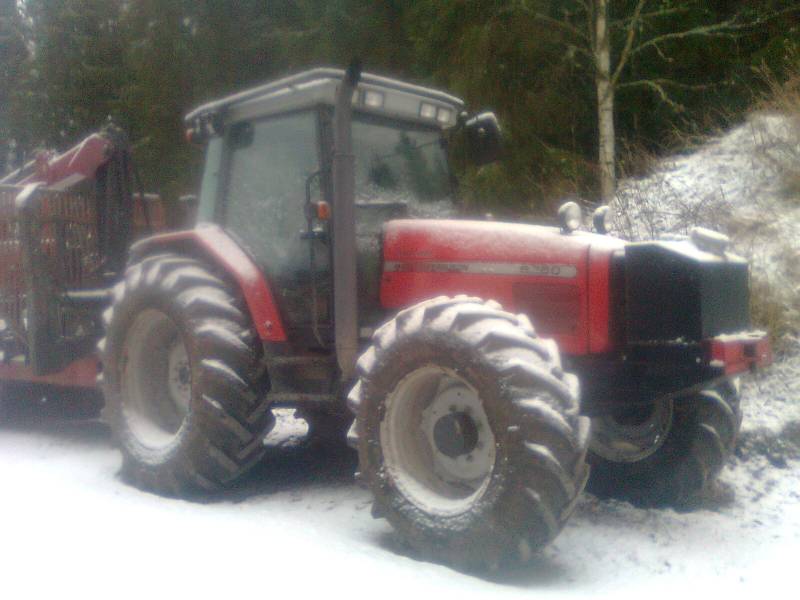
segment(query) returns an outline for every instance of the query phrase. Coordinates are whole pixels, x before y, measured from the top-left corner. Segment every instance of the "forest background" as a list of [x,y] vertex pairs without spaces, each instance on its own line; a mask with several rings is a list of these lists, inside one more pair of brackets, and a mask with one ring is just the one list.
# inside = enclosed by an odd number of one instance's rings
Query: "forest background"
[[703,136],[741,119],[773,81],[795,74],[800,57],[800,9],[795,1],[769,0],[387,0],[379,3],[347,0],[0,0],[0,173],[11,169],[42,147],[65,149],[112,118],[129,132],[147,188],[170,200],[195,190],[203,152],[184,142],[182,116],[199,103],[312,65],[342,66],[358,56],[367,70],[449,90],[465,99],[470,109],[492,109],[498,114],[508,143],[502,162],[463,173],[461,190],[468,207],[531,217],[552,211],[554,204],[572,195],[593,203],[603,197],[600,124],[603,102],[613,118],[612,170],[625,176],[643,171],[649,158],[686,147],[692,136]]

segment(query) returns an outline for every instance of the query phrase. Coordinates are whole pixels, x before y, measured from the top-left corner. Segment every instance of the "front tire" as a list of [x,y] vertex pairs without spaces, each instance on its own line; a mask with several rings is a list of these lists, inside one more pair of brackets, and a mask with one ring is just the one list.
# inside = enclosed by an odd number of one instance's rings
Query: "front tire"
[[98,344],[103,363],[102,386],[106,399],[107,419],[123,454],[123,477],[138,487],[165,495],[178,496],[217,491],[235,481],[264,456],[263,440],[275,423],[266,398],[267,378],[262,364],[260,344],[235,288],[197,260],[172,254],[148,257],[128,268],[122,281],[114,289],[114,304],[104,315],[107,336]]
[[373,334],[373,344],[358,361],[359,378],[349,397],[349,405],[357,417],[351,432],[351,443],[358,448],[361,477],[374,493],[373,515],[385,516],[408,543],[425,558],[447,562],[463,568],[492,568],[503,562],[525,561],[558,534],[573,508],[589,474],[585,459],[590,421],[578,415],[577,380],[561,371],[556,345],[536,338],[526,316],[504,313],[496,303],[462,296],[433,299],[403,311]]
[[592,471],[587,490],[601,497],[611,497],[626,500],[640,506],[673,506],[679,508],[690,508],[697,505],[707,493],[734,449],[742,419],[737,388],[730,380],[719,385],[686,397],[659,401],[649,407],[650,412],[637,420],[624,413],[593,418],[593,433],[589,455]]

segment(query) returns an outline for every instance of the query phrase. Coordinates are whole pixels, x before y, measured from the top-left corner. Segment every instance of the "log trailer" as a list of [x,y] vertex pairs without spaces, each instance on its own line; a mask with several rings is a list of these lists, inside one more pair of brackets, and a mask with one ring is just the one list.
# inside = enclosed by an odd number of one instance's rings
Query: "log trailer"
[[737,375],[770,363],[770,349],[764,334],[750,331],[748,264],[727,251],[725,236],[697,229],[691,239],[629,243],[606,234],[603,209],[595,213],[595,232],[581,230],[581,209],[567,203],[555,227],[459,219],[447,154],[455,138],[476,165],[496,159],[500,147],[498,122],[490,112],[466,117],[460,100],[443,92],[351,69],[313,69],[201,106],[186,117],[189,139],[206,147],[196,226],[157,233],[163,226],[131,193],[131,169],[126,147],[112,132],[90,138],[74,151],[4,179],[0,188],[0,306],[2,321],[0,379],[6,398],[35,386],[39,393],[102,389],[108,421],[123,455],[123,474],[136,486],[170,496],[206,494],[228,486],[261,459],[276,407],[293,407],[308,422],[312,435],[346,438],[359,454],[358,478],[374,495],[373,515],[388,519],[403,538],[424,557],[466,567],[491,567],[505,561],[526,560],[558,534],[587,483],[596,494],[624,498],[642,505],[691,505],[711,484],[732,451],[741,422]]

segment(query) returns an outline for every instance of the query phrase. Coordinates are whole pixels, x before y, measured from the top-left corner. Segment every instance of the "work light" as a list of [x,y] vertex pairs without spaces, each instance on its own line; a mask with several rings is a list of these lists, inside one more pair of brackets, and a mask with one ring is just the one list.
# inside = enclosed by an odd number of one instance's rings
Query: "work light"
[[582,212],[580,207],[575,201],[570,201],[561,205],[558,211],[559,224],[563,233],[570,233],[576,230],[580,227],[582,219]]

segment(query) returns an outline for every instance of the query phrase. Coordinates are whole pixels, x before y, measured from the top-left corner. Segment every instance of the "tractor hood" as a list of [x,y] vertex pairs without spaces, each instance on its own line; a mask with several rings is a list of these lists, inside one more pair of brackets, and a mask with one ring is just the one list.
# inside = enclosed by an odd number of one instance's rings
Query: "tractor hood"
[[387,222],[384,231],[384,257],[386,270],[480,271],[485,272],[494,265],[498,270],[507,272],[514,266],[518,267],[518,272],[564,278],[574,278],[584,267],[591,249],[607,255],[625,246],[625,242],[608,236],[582,232],[564,234],[556,227],[486,221],[448,220],[398,220]]
[[610,296],[609,285],[612,255],[626,246],[624,242],[611,237],[583,232],[562,234],[557,228],[523,224],[457,220],[398,220],[387,222],[384,227],[383,264],[381,303],[386,309],[397,309],[434,296],[466,294],[498,301],[508,310],[531,315],[538,330],[556,339],[565,352],[573,354],[607,351],[612,343],[609,327]]

